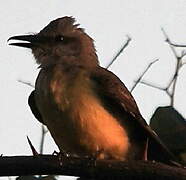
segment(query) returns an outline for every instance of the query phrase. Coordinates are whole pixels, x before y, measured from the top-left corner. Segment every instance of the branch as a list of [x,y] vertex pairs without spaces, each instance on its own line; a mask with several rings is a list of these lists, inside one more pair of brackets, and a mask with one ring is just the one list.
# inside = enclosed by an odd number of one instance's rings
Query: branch
[[104,160],[94,161],[87,158],[63,157],[60,162],[58,156],[46,155],[41,155],[39,156],[24,156],[4,157],[0,157],[0,176],[10,176],[31,175],[52,174],[59,175],[63,175],[83,177],[89,178],[100,179],[107,179],[105,180],[113,179],[138,180],[136,179],[150,180],[159,179],[174,180],[178,180],[176,179],[182,180],[186,179],[186,170],[183,168],[179,168],[166,165],[165,164],[148,161],[131,161],[127,162],[115,161]]
[[112,60],[105,68],[108,69],[114,62],[123,51],[128,45],[131,40],[132,39],[128,36],[127,35],[127,40],[122,47],[115,56]]
[[160,59],[157,59],[155,60],[149,64],[142,74],[141,75],[135,82],[135,83],[131,89],[130,92],[132,92],[137,85],[141,80],[145,74],[155,62],[156,62]]

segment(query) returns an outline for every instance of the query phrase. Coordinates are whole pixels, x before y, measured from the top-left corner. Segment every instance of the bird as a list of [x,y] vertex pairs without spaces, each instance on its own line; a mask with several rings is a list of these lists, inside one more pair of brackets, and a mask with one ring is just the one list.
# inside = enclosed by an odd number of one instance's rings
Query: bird
[[[23,35],[18,35],[10,37],[7,41],[18,40],[8,45],[23,47],[31,49],[33,55],[39,65],[40,71],[36,80],[35,88],[29,96],[28,103],[33,114],[40,122],[47,126],[52,136],[60,151],[81,157],[89,156],[97,159],[125,161],[132,160],[156,160],[162,162],[169,163],[176,160],[174,156],[168,149],[153,130],[151,129],[142,116],[132,95],[122,81],[112,72],[100,66],[99,61],[94,44],[94,41],[76,21],[72,16],[65,16],[52,21],[38,33]],[[151,155],[148,155],[148,142],[154,143],[154,150]]]

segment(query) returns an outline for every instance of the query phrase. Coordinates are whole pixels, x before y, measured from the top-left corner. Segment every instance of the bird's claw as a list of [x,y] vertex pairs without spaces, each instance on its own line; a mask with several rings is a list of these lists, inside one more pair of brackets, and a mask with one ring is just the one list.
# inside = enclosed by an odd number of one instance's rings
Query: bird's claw
[[60,166],[62,166],[63,157],[64,158],[76,157],[77,159],[77,155],[71,154],[63,150],[60,150],[60,152],[55,151],[51,154],[54,155],[56,155],[57,156],[59,160]]

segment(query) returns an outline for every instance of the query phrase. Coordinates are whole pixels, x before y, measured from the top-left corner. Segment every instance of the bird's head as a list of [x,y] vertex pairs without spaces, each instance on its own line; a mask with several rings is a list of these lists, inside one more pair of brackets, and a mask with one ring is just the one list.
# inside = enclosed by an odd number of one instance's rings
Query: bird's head
[[20,42],[10,43],[10,45],[18,46],[32,49],[33,54],[36,59],[37,63],[42,65],[45,64],[57,63],[56,61],[62,61],[65,59],[74,59],[83,63],[95,64],[96,66],[98,63],[98,61],[95,48],[94,47],[93,40],[85,33],[83,29],[78,27],[80,25],[75,23],[75,19],[71,17],[62,17],[64,18],[59,18],[51,22],[37,34],[29,35],[22,35],[10,37],[8,40],[19,40],[25,42]]

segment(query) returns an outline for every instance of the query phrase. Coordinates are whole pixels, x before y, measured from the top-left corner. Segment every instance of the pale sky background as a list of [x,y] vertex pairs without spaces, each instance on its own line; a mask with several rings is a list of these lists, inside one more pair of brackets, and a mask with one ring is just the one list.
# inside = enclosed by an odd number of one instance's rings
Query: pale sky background
[[[134,82],[144,70],[151,61],[159,57],[159,62],[153,65],[144,78],[145,80],[164,87],[173,74],[176,61],[161,31],[161,27],[163,27],[173,42],[186,44],[186,1],[184,0],[124,0],[96,0],[92,1],[84,0],[39,0],[33,0],[27,1],[23,0],[15,1],[11,0],[1,1],[0,12],[0,20],[1,24],[0,33],[0,49],[1,54],[0,61],[0,91],[1,89],[0,98],[0,154],[7,155],[32,155],[26,139],[27,134],[36,148],[39,148],[41,129],[39,124],[32,114],[27,104],[27,100],[32,88],[19,82],[19,79],[30,82],[34,84],[38,71],[37,66],[30,50],[22,48],[12,47],[7,45],[7,40],[10,36],[35,32],[38,32],[52,20],[67,15],[74,16],[77,20],[90,36],[94,39],[100,62],[102,66],[106,66],[111,60],[118,50],[126,40],[126,34],[133,38],[128,47],[112,66],[110,70],[117,74],[127,87],[131,88]],[[138,85],[133,94],[144,117],[148,121],[157,106],[169,105],[169,98],[161,91],[142,85]],[[176,98],[175,107],[185,118],[186,114],[186,68],[184,67],[180,72],[179,78],[176,91]],[[44,153],[52,153],[54,149],[57,150],[51,138],[47,134],[47,141],[44,148]]]

